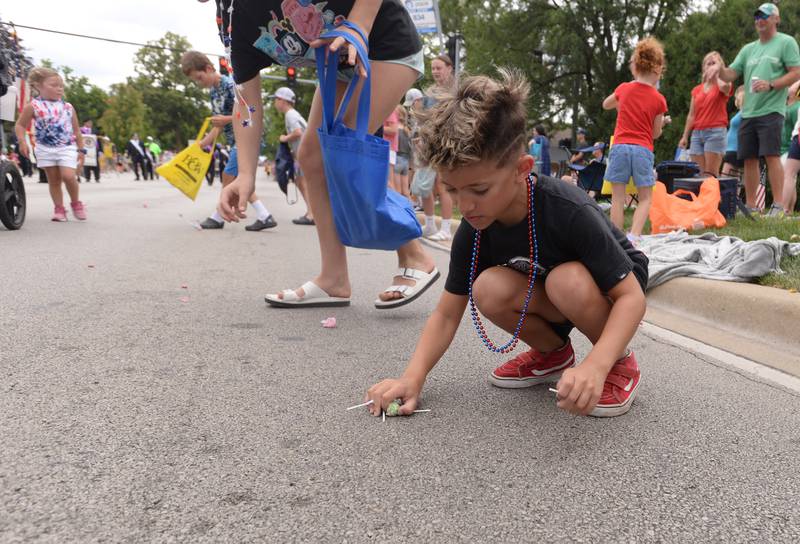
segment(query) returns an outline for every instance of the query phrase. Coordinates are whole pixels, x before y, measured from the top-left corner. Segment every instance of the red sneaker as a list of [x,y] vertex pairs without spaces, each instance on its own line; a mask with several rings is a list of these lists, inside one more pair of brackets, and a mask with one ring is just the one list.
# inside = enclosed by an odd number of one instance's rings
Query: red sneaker
[[506,388],[524,388],[544,383],[557,381],[560,377],[564,370],[575,365],[575,355],[569,338],[565,345],[558,349],[546,353],[542,353],[535,349],[522,353],[495,369],[490,376],[490,382],[497,387]]
[[612,417],[625,414],[630,409],[636,395],[636,391],[640,382],[640,371],[632,350],[628,355],[618,360],[612,368],[606,379],[600,400],[590,415],[596,417]]

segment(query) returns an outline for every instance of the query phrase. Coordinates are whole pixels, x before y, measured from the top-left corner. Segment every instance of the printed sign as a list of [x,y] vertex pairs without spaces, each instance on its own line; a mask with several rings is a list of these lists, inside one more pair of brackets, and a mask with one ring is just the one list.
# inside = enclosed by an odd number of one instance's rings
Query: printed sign
[[420,34],[429,33],[436,33],[438,30],[436,19],[436,9],[435,4],[436,0],[405,0],[404,4],[412,19],[417,29]]
[[92,134],[82,134],[84,147],[87,151],[84,161],[84,166],[94,167],[98,165],[97,158],[97,136]]

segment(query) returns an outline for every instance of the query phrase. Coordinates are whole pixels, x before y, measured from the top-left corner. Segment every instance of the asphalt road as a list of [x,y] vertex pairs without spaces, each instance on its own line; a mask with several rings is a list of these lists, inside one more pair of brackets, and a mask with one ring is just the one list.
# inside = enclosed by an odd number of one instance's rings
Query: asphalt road
[[[204,187],[194,204],[164,182],[136,182],[112,175],[100,184],[81,185],[90,220],[50,223],[51,205],[45,186],[29,182],[29,216],[22,230],[0,234],[0,542],[797,542],[800,538],[800,396],[796,392],[753,377],[642,331],[633,343],[644,375],[635,406],[627,416],[605,420],[577,418],[559,411],[546,387],[504,391],[488,385],[487,373],[503,359],[484,351],[466,319],[451,349],[429,379],[422,404],[432,412],[383,421],[345,407],[358,403],[369,384],[400,373],[444,282],[419,301],[396,311],[375,311],[371,301],[390,282],[393,254],[350,249],[354,304],[346,309],[275,310],[264,305],[263,293],[301,284],[319,269],[315,229],[290,224],[302,209],[287,206],[275,183],[259,179],[259,190],[280,224],[271,231],[250,234],[237,224],[218,231],[197,231],[189,224],[211,211],[218,191]],[[579,357],[587,352],[587,341],[576,332],[573,337]],[[322,329],[320,320],[335,315],[338,328]],[[448,254],[436,252],[439,267],[446,270]]]

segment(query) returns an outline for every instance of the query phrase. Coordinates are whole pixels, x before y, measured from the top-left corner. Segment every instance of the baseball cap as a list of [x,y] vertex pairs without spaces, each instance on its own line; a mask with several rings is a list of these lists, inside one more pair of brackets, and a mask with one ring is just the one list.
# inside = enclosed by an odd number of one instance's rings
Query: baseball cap
[[585,128],[578,128],[576,132],[578,134],[588,135],[587,134],[587,132]]
[[270,99],[279,98],[289,102],[294,103],[296,99],[295,94],[292,90],[286,87],[281,87],[276,90],[274,94],[268,96]]
[[419,99],[423,98],[423,93],[419,89],[413,88],[408,90],[405,96],[404,106],[408,107],[412,106],[415,101]]
[[765,15],[770,16],[775,15],[779,15],[779,9],[775,4],[771,3],[762,3],[757,9],[754,14],[762,13]]

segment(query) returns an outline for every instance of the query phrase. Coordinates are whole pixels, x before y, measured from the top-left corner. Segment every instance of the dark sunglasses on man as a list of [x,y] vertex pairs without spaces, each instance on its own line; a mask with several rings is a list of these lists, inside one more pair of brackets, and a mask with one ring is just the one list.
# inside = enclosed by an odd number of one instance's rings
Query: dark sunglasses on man
[[764,13],[759,11],[754,14],[755,21],[756,20],[768,20],[770,16],[770,15]]

